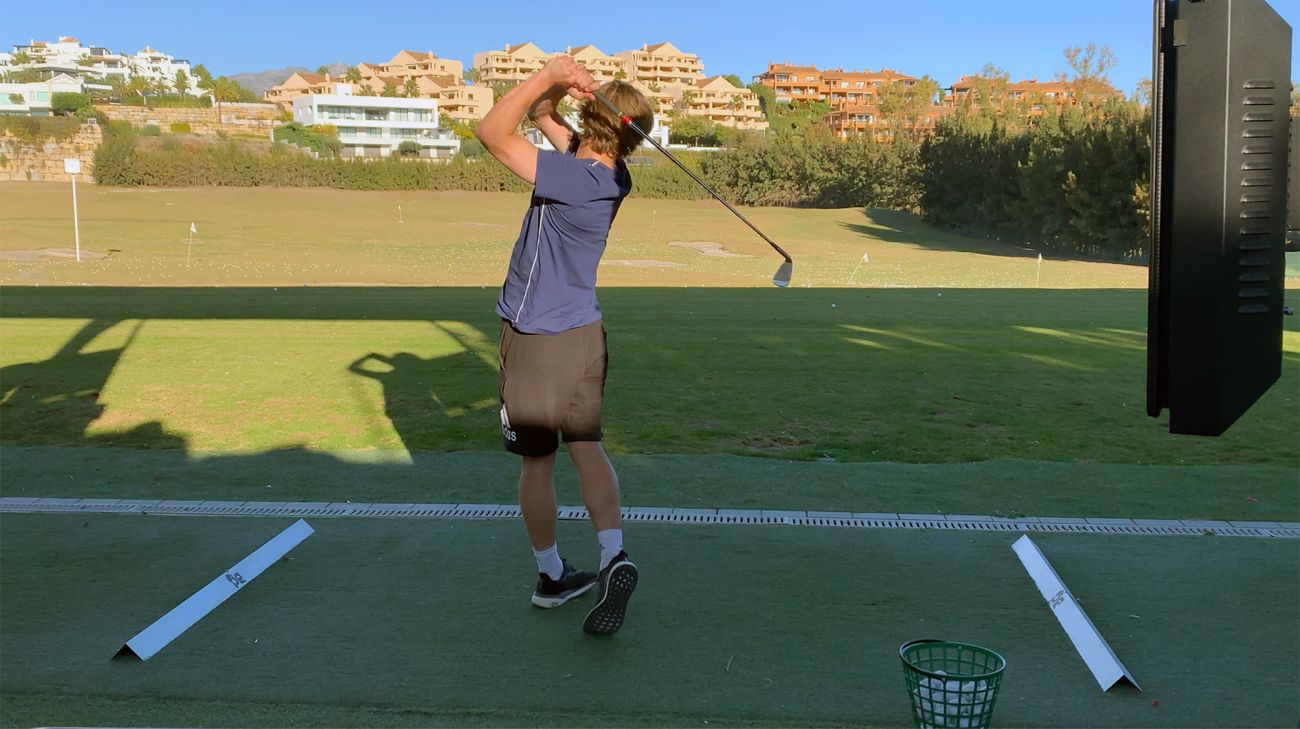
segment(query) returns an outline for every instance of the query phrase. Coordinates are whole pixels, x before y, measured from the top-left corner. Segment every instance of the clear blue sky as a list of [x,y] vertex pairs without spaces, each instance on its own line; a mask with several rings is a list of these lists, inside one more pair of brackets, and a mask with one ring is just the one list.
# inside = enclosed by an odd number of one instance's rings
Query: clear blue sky
[[[735,73],[747,82],[772,60],[850,69],[890,67],[915,76],[929,74],[945,85],[992,62],[1016,78],[1048,79],[1067,68],[1061,51],[1068,46],[1109,45],[1119,61],[1110,78],[1117,87],[1131,92],[1141,78],[1150,76],[1151,4],[1150,0],[1094,0],[1085,3],[1044,0],[932,0],[928,2],[865,0],[832,3],[717,0],[638,2],[513,2],[506,0],[390,0],[380,3],[309,0],[300,3],[199,0],[144,0],[40,2],[0,1],[0,41],[4,46],[67,35],[120,52],[134,52],[147,45],[206,66],[217,76],[285,67],[386,60],[399,49],[423,50],[471,64],[473,53],[531,39],[547,52],[592,42],[608,54],[666,40],[701,57],[708,75]],[[1300,4],[1292,0],[1269,0],[1293,28],[1300,20]],[[1300,78],[1293,52],[1292,78]]]

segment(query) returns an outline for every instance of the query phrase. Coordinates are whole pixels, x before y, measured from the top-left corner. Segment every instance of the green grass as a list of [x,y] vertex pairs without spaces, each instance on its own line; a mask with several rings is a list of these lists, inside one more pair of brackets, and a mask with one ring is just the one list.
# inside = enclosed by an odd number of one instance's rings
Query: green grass
[[[502,193],[362,192],[332,190],[200,188],[139,190],[85,186],[78,188],[82,249],[108,256],[78,265],[65,259],[5,260],[5,252],[74,247],[68,186],[54,183],[0,183],[0,284],[166,286],[389,285],[498,287],[527,205],[527,195]],[[853,287],[1034,287],[1036,279],[1036,253],[1016,246],[938,231],[907,215],[883,211],[748,208],[745,215],[796,258],[794,287]],[[779,260],[764,242],[712,200],[680,201],[629,198],[621,208],[600,273],[601,286],[666,286],[755,287],[769,282]],[[1144,267],[1047,259],[1041,269],[1042,288],[1106,287],[1137,288],[1147,285]],[[715,241],[741,257],[711,257],[670,242]],[[189,223],[197,224],[192,262],[186,266]],[[871,260],[860,266],[864,252]]]
[[[918,636],[968,640],[1002,650],[1011,663],[996,717],[997,726],[1277,726],[1294,721],[1300,581],[1289,541],[1044,535],[1035,538],[1147,691],[1100,693],[1010,552],[1011,534],[629,525],[629,544],[646,574],[629,627],[612,641],[586,641],[577,630],[581,607],[543,613],[526,606],[533,566],[518,522],[317,520],[315,537],[149,663],[108,662],[124,640],[282,528],[281,520],[6,514],[0,529],[0,725],[257,726],[906,726],[908,718],[896,646]],[[623,207],[600,278],[611,350],[605,435],[629,505],[930,513],[1299,521],[1300,331],[1288,318],[1282,380],[1222,438],[1179,438],[1145,414],[1145,268],[1048,259],[1036,290],[1034,252],[936,231],[908,216],[855,210],[746,210],[798,259],[795,289],[771,290],[772,252],[714,203],[631,200]],[[493,299],[526,200],[520,195],[339,192],[330,190],[120,190],[82,187],[82,246],[102,257],[78,264],[38,252],[72,246],[65,185],[0,185],[0,495],[295,501],[513,503],[517,461],[499,449]],[[589,526],[562,522],[561,541],[572,560],[595,556]],[[714,241],[751,258],[709,258],[671,241]],[[557,473],[561,503],[578,503],[573,474]],[[191,266],[184,260],[190,220],[199,226]],[[587,709],[611,675],[619,678],[602,705]]]
[[[1002,652],[1010,662],[996,715],[997,726],[1279,726],[1294,719],[1297,664],[1277,651],[1300,640],[1292,608],[1300,597],[1292,544],[1270,540],[1042,535],[1035,538],[1146,691],[1101,693],[1009,549],[1015,535],[755,527],[630,526],[627,534],[644,576],[625,629],[611,640],[591,640],[578,630],[586,601],[548,612],[528,605],[531,568],[523,533],[514,522],[316,520],[317,534],[146,664],[108,660],[134,633],[288,524],[282,520],[131,517],[106,515],[13,515],[3,517],[4,570],[0,574],[0,650],[6,658],[0,684],[6,724],[104,725],[106,719],[140,725],[176,725],[178,718],[202,725],[469,725],[525,723],[705,726],[806,722],[902,726],[908,719],[897,646],[910,638],[939,637],[983,644]],[[595,559],[595,546],[586,524],[564,523],[560,540],[573,560]],[[557,719],[539,706],[592,707]]]
[[[606,412],[606,446],[615,457],[725,454],[762,459],[730,472],[763,471],[770,462],[954,464],[995,461],[1027,462],[1021,478],[999,478],[957,500],[937,496],[958,468],[931,470],[930,498],[961,511],[1034,513],[1073,506],[1079,513],[1121,515],[1124,506],[1154,517],[1232,515],[1296,521],[1300,508],[1295,479],[1299,342],[1289,330],[1283,379],[1227,435],[1214,439],[1171,436],[1144,412],[1143,295],[1124,291],[897,290],[859,291],[614,288],[603,293],[612,353]],[[3,446],[143,448],[238,460],[258,473],[258,454],[294,452],[330,454],[316,460],[322,470],[337,458],[404,463],[444,452],[499,452],[492,290],[474,289],[135,289],[5,288],[0,353],[4,386],[0,438]],[[684,505],[684,489],[698,489],[700,502],[720,506],[751,500],[751,480],[724,476],[676,484],[627,482],[636,503]],[[824,494],[805,499],[816,507],[844,509],[869,501],[894,512],[868,481],[829,479]],[[75,482],[5,481],[7,494],[69,489]],[[1202,485],[1220,480],[1223,466],[1259,467],[1216,489]],[[789,502],[795,494],[774,478],[756,493]],[[1036,464],[1077,464],[1068,476]],[[1130,487],[1142,494],[1115,498]],[[105,453],[105,470],[118,458]]]

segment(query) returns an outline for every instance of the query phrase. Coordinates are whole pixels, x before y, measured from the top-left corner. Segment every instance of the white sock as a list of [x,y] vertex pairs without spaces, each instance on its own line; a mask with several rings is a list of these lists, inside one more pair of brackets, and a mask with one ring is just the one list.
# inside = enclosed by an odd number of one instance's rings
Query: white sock
[[539,573],[545,573],[551,580],[559,580],[563,575],[563,564],[558,552],[558,546],[554,544],[546,550],[532,550],[536,559]]
[[603,570],[623,549],[623,535],[621,529],[609,529],[598,531],[596,536],[600,545],[601,552],[600,557],[600,569]]

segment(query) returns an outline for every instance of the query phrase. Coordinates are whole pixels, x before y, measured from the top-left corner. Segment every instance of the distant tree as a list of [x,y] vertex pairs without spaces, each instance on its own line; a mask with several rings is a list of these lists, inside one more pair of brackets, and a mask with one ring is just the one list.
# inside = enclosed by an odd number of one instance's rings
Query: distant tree
[[463,72],[463,79],[470,84],[478,84],[481,80],[481,72],[476,68],[471,67]]
[[710,146],[716,144],[717,136],[714,124],[706,118],[682,115],[670,126],[670,141],[679,144],[688,144],[694,146]]
[[178,69],[175,75],[174,84],[175,89],[179,94],[184,95],[188,93],[190,80],[189,78],[183,69]]
[[315,73],[319,75],[325,75],[330,73],[330,67],[326,65],[321,65],[316,68]]
[[494,82],[492,85],[492,90],[494,103],[496,102],[513,88],[513,85],[505,82]]
[[775,89],[760,83],[755,82],[748,85],[747,88],[758,98],[760,107],[766,117],[770,119],[774,112],[775,108]]
[[344,76],[345,81],[356,84],[362,82],[362,77],[359,69],[355,66],[349,66]]
[[624,80],[627,78],[627,74],[625,70],[621,68],[615,72],[614,76],[615,80]]
[[420,93],[418,83],[414,77],[408,77],[403,84],[404,95],[409,98],[414,98],[419,97]]
[[659,94],[663,89],[662,85],[653,81],[647,84],[647,88],[653,93]]
[[[1151,79],[1144,77],[1139,81],[1133,97],[1134,101],[1145,106],[1151,106],[1153,97],[1153,87]],[[1295,91],[1293,86],[1292,96],[1293,100],[1292,106],[1294,107]]]
[[1063,51],[1070,69],[1070,74],[1064,78],[1071,88],[1080,105],[1087,106],[1102,103],[1113,89],[1109,82],[1108,73],[1118,62],[1110,46],[1097,47],[1094,43],[1084,47],[1068,47]]
[[16,93],[10,93],[8,96],[10,103],[15,105],[24,104],[26,100],[22,94]]
[[197,80],[195,85],[199,90],[207,92],[215,100],[214,85],[214,79],[206,67],[202,64],[197,64],[192,70]]
[[989,113],[1003,111],[1007,103],[1007,88],[1010,82],[1010,77],[1007,72],[993,64],[989,63],[984,65],[976,75],[968,77],[973,86],[971,93],[964,101],[970,107],[978,111]]
[[34,59],[27,51],[20,51],[12,54],[10,61],[11,65],[16,66],[21,66],[33,63]]
[[381,92],[380,96],[392,98],[398,97],[398,92],[396,87],[391,83],[385,82],[383,90]]
[[928,75],[911,84],[900,83],[886,84],[880,88],[877,104],[881,117],[894,134],[915,132],[922,126],[922,120],[927,111],[935,105],[935,98],[940,90],[939,84]]
[[398,154],[402,157],[414,157],[418,156],[421,150],[421,145],[417,142],[409,140],[405,140],[398,145]]
[[735,74],[725,74],[721,77],[728,81],[737,88],[745,88],[745,85],[740,77]]

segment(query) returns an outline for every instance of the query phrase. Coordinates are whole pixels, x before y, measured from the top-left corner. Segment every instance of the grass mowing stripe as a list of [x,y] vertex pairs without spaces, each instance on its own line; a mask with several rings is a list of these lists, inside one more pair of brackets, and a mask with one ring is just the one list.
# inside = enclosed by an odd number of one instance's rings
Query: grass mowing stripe
[[[140,698],[138,723],[167,724],[166,700],[247,702],[247,713],[227,715],[228,724],[251,724],[259,702],[491,712],[546,718],[549,707],[599,704],[630,723],[662,723],[669,696],[674,719],[751,719],[902,725],[908,712],[896,647],[910,638],[939,637],[974,642],[1000,650],[1010,663],[997,712],[998,725],[1183,726],[1275,726],[1295,718],[1299,635],[1292,608],[1300,596],[1293,544],[1274,541],[1044,535],[1034,538],[1147,692],[1101,694],[1009,549],[1015,535],[898,531],[692,528],[629,524],[624,531],[643,578],[625,628],[611,641],[581,634],[582,603],[544,612],[528,605],[535,569],[520,525],[502,522],[375,522],[320,519],[313,539],[146,664],[117,664],[107,660],[125,638],[279,526],[269,520],[112,518],[106,515],[3,516],[0,582],[0,651],[6,656],[0,694]],[[561,523],[558,542],[576,564],[596,560],[597,548],[586,524]],[[47,709],[72,724],[95,721],[69,702],[56,700]],[[1260,654],[1279,658],[1260,668]]]

